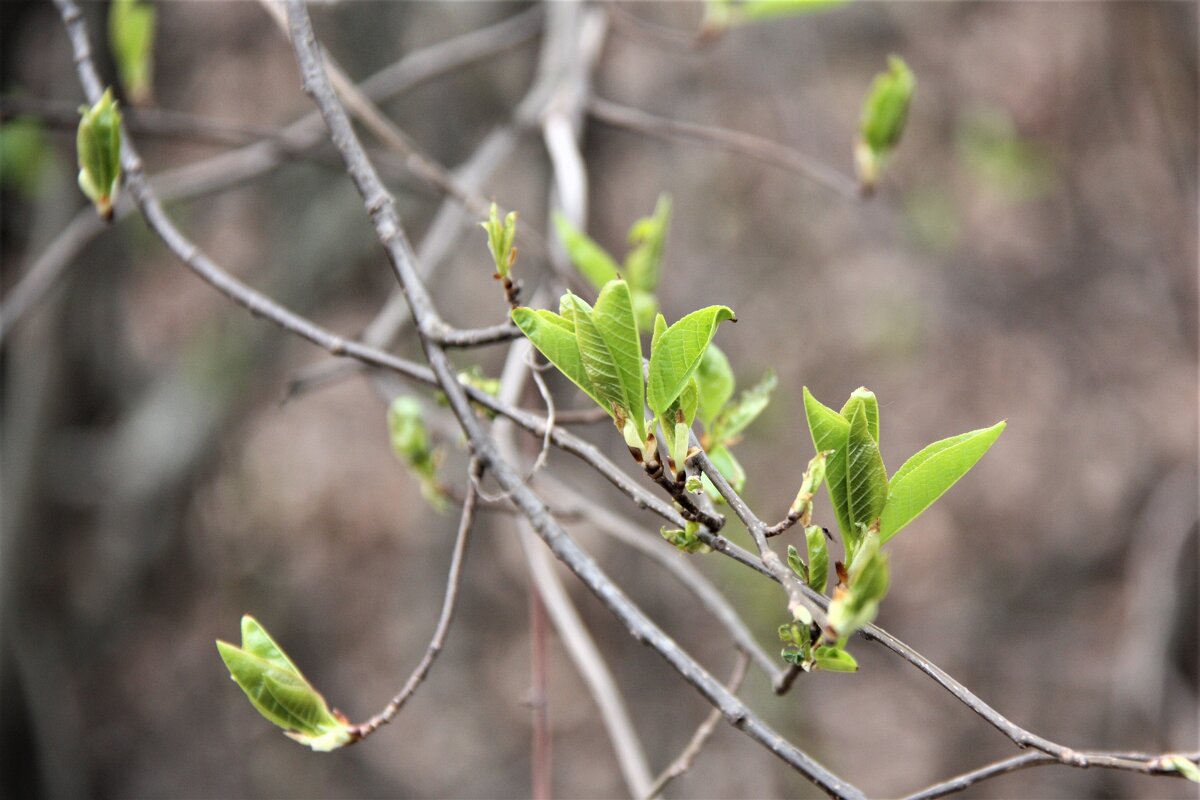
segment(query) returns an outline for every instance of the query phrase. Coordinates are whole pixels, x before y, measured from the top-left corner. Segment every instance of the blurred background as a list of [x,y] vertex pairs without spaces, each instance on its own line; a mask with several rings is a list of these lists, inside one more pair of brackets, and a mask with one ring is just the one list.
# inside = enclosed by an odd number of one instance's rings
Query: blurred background
[[[702,19],[698,3],[628,4],[616,9],[597,71],[596,95],[667,117],[756,132],[849,173],[859,110],[869,82],[893,52],[907,60],[920,82],[906,134],[874,199],[850,198],[740,155],[586,123],[591,235],[621,256],[627,229],[666,190],[675,202],[660,294],[668,319],[709,303],[729,303],[740,319],[717,336],[745,388],[773,367],[781,380],[772,404],[736,451],[750,476],[746,496],[766,519],[782,517],[812,452],[799,397],[802,384],[831,406],[863,384],[881,399],[884,459],[892,470],[927,442],[1007,418],[1008,430],[976,469],[890,546],[894,586],[877,620],[1022,726],[1069,746],[1157,751],[1197,749],[1197,6],[1189,3],[867,3],[739,28],[704,49],[684,45]],[[33,266],[71,243],[60,277],[3,339],[3,638],[0,650],[0,794],[11,798],[528,796],[530,751],[529,578],[507,515],[483,511],[469,557],[459,617],[428,681],[389,729],[346,751],[318,756],[291,742],[253,712],[217,657],[213,639],[236,639],[240,614],[257,615],[334,705],[361,720],[383,707],[421,656],[437,618],[457,515],[432,513],[386,439],[385,401],[361,375],[348,374],[283,402],[292,379],[328,357],[235,307],[184,269],[135,217],[101,230],[74,184],[74,109],[82,100],[62,26],[49,3],[3,3],[2,282],[5,300]],[[225,268],[335,331],[359,335],[393,290],[390,269],[331,150],[318,148],[251,181],[168,206],[181,227]],[[781,700],[753,670],[742,694],[773,725],[871,795],[896,796],[1016,752],[1008,741],[920,674],[874,644],[855,641],[859,675],[808,674]],[[154,107],[220,120],[226,138],[147,129],[133,134],[153,176],[268,135],[310,111],[288,44],[256,3],[159,3]],[[537,66],[537,20],[500,53],[414,87],[382,107],[421,147],[450,167],[463,162],[524,96]],[[418,49],[526,11],[520,3],[362,3],[316,8],[317,33],[358,80]],[[568,576],[563,577],[624,690],[653,767],[667,765],[709,708]],[[552,636],[550,696],[556,795],[615,798],[626,791],[588,692]],[[719,676],[733,664],[727,637],[657,565],[577,522],[569,527],[653,618]],[[816,790],[742,735],[722,725],[693,769],[667,791],[678,797],[811,797]],[[1195,797],[1194,785],[1106,771],[1042,767],[982,784],[971,797]],[[505,314],[481,233],[468,218],[435,281],[438,303],[456,325],[493,324]],[[528,132],[482,190],[545,231],[550,173],[540,138]],[[719,585],[770,650],[784,612],[776,586],[716,555],[690,558]],[[570,456],[552,452],[548,471],[636,519],[651,540],[659,528]],[[386,170],[411,236],[419,242],[438,208],[438,195],[398,169]],[[447,483],[463,486],[463,459],[451,427],[437,423]],[[518,264],[530,292],[547,270],[535,246]],[[455,356],[496,376],[504,347]],[[626,464],[611,428],[598,424],[582,432]],[[556,382],[560,407],[585,407],[579,394]],[[107,6],[85,6],[95,42]],[[411,336],[395,350],[417,357]]]

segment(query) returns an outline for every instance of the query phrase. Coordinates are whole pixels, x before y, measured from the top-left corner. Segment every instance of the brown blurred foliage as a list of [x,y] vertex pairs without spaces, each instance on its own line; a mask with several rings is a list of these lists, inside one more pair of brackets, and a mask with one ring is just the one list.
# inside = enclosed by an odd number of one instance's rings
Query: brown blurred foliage
[[[884,458],[893,469],[925,442],[1008,418],[1008,431],[973,473],[891,545],[894,586],[878,620],[1023,726],[1069,745],[1150,750],[1194,748],[1197,738],[1197,8],[1188,3],[869,3],[746,27],[703,50],[682,51],[613,29],[598,72],[598,95],[662,115],[756,132],[846,169],[864,88],[890,52],[904,56],[920,80],[910,124],[877,198],[855,202],[743,157],[590,125],[585,134],[593,236],[620,253],[626,228],[668,190],[676,202],[660,296],[670,319],[704,303],[729,303],[740,319],[718,337],[745,386],[770,366],[781,376],[775,401],[738,450],[750,476],[748,497],[766,518],[783,514],[811,452],[798,395],[803,383],[831,404],[865,383],[881,398]],[[530,792],[528,582],[509,518],[484,513],[469,559],[461,615],[428,682],[390,728],[348,751],[318,756],[288,741],[254,713],[225,673],[212,640],[234,637],[243,611],[261,618],[332,702],[359,719],[383,706],[420,655],[436,618],[455,519],[431,513],[387,445],[383,403],[359,377],[280,405],[289,377],[325,356],[249,317],[186,272],[133,218],[96,238],[45,302],[5,342],[3,353],[3,614],[0,791],[5,797],[521,797]],[[220,264],[337,331],[359,332],[391,291],[390,274],[349,184],[337,169],[297,160],[261,182],[172,208],[182,225]],[[781,701],[753,673],[745,695],[775,726],[870,794],[896,795],[1011,753],[1011,744],[913,670],[869,644],[858,641],[859,675],[808,675]],[[282,126],[308,110],[288,45],[254,3],[160,3],[157,105],[227,120]],[[443,163],[458,164],[523,94],[537,57],[534,43],[427,85],[385,106],[392,118]],[[347,3],[317,9],[318,31],[354,76],[366,76],[412,49],[516,12],[513,4]],[[653,765],[666,764],[708,710],[701,700],[572,583],[578,603],[627,694]],[[617,797],[624,787],[588,694],[557,644],[551,645],[556,794],[566,797]],[[31,193],[5,184],[1,232],[5,292],[84,202],[73,186],[73,135],[60,127],[46,132],[50,157]],[[61,26],[48,4],[5,3],[2,92],[78,103],[80,95]],[[656,620],[718,674],[732,663],[725,638],[654,565],[579,526],[583,541]],[[669,793],[697,797],[811,796],[813,790],[746,739],[722,727],[695,767]],[[1044,767],[979,786],[976,797],[1191,797],[1189,784],[1106,772]],[[455,324],[492,324],[505,313],[479,230],[467,230],[437,285],[438,301]],[[548,165],[534,136],[485,188],[539,230],[546,228]],[[716,556],[695,557],[769,644],[785,610],[773,586]],[[438,198],[414,180],[392,185],[414,238],[426,228]],[[151,173],[218,150],[192,141],[140,140]],[[682,31],[696,29],[697,5],[629,4],[624,11]],[[619,507],[623,500],[566,455],[551,455],[555,474]],[[459,358],[496,374],[500,349]],[[619,440],[601,425],[587,435],[619,455]],[[545,266],[529,256],[517,268],[533,283]],[[445,475],[460,485],[462,460],[453,456]],[[563,406],[582,401],[562,386]],[[94,35],[104,7],[91,5]]]

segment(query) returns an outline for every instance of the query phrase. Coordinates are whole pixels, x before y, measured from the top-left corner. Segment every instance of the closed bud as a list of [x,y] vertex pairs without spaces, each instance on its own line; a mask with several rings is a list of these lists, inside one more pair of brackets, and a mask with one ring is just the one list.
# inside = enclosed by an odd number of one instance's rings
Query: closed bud
[[120,155],[121,137],[121,113],[109,87],[93,107],[80,107],[81,119],[77,134],[77,152],[80,169],[78,181],[81,190],[92,202],[101,216],[107,220],[111,220],[117,199],[121,177]]

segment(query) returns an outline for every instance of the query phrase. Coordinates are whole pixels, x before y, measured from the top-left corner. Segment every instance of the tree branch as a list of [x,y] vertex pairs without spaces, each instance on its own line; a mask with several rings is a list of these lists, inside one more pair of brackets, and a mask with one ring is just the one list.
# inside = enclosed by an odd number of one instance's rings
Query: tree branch
[[472,459],[468,469],[468,481],[448,575],[446,589],[440,614],[433,636],[422,658],[400,691],[383,710],[362,724],[353,727],[351,733],[355,741],[362,740],[393,720],[427,676],[444,645],[455,612],[464,563],[477,508],[478,494],[477,485],[484,471],[478,459]]

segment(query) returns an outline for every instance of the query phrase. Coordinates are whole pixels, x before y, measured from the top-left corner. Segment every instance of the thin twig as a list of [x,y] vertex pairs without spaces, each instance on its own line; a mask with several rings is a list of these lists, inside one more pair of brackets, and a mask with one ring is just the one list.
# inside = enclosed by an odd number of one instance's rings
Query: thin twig
[[356,742],[369,736],[382,726],[392,721],[425,679],[444,646],[455,612],[465,559],[475,518],[478,497],[475,487],[483,471],[482,463],[474,457],[469,464],[467,487],[452,555],[442,607],[434,633],[422,658],[400,691],[383,710],[364,723],[354,726],[350,731]]
[[[715,730],[720,720],[720,712],[715,708],[701,723],[685,747],[671,764],[658,776],[645,796],[646,800],[660,796],[669,783],[686,772],[691,766]],[[739,650],[737,654],[737,660],[730,678],[726,684],[728,690],[734,694],[738,691],[745,677],[750,659],[746,653]]]
[[549,693],[546,612],[538,590],[532,585],[529,592],[531,651],[531,686],[530,703],[532,719],[531,774],[532,800],[552,800],[552,741],[548,715]]
[[713,146],[787,169],[850,199],[861,197],[857,182],[833,168],[812,157],[779,143],[744,132],[661,117],[593,96],[588,105],[588,113],[596,120],[612,126],[659,138],[678,140]]
[[[513,499],[550,550],[588,587],[637,639],[649,645],[712,703],[720,707],[725,718],[832,797],[863,797],[861,790],[838,777],[774,731],[672,641],[605,575],[593,559],[577,546],[537,496],[523,484],[515,469],[499,455],[493,440],[482,427],[442,348],[427,333],[440,318],[424,288],[420,284],[409,246],[391,200],[366,155],[325,74],[307,11],[302,0],[288,0],[287,7],[293,46],[306,90],[323,114],[334,143],[346,160],[347,172],[359,190],[365,206],[409,304],[416,329],[434,375],[480,460],[491,470],[502,487],[513,492]],[[73,7],[73,0],[56,0],[60,5]]]

